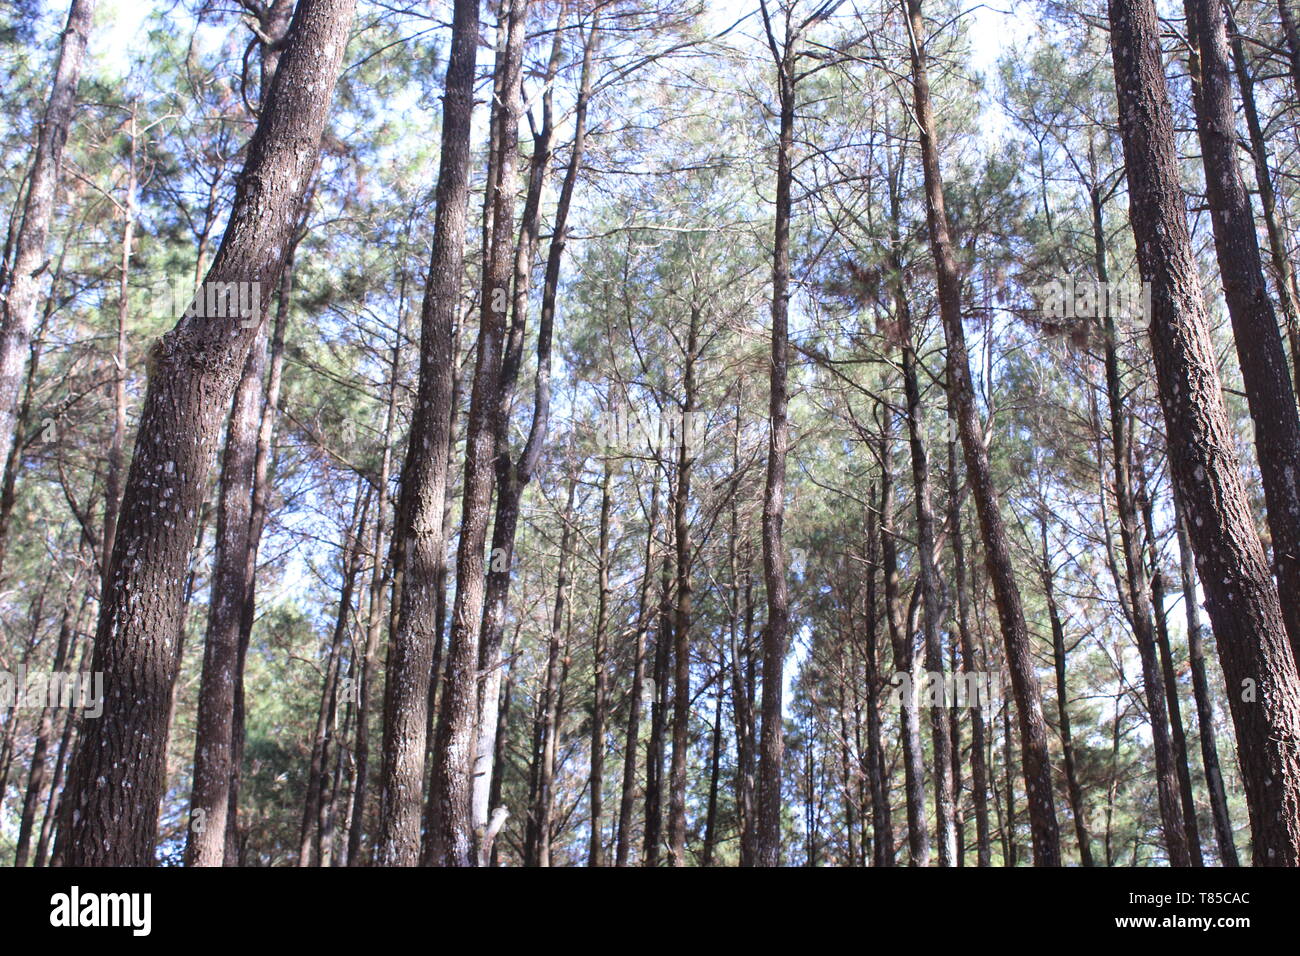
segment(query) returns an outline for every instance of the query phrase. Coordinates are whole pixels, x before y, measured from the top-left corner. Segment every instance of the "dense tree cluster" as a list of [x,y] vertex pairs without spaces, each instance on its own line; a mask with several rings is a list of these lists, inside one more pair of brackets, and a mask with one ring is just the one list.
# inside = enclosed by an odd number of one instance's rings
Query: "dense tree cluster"
[[1022,0],[1004,13],[952,0],[437,0],[178,0],[150,5],[24,0],[0,11],[0,208],[5,229],[0,277],[0,859],[18,866],[1300,865],[1300,288],[1292,207],[1300,200],[1300,36],[1289,0]]

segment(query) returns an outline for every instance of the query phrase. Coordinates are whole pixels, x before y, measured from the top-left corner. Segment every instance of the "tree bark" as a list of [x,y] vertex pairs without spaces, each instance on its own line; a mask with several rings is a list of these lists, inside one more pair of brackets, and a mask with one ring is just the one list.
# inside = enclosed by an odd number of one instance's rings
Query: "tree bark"
[[1170,467],[1194,544],[1237,732],[1257,865],[1299,865],[1300,857],[1300,685],[1280,606],[1262,546],[1252,520],[1224,402],[1188,232],[1155,10],[1151,0],[1112,0],[1109,5],[1113,56],[1130,196],[1130,212],[1142,278],[1151,284],[1152,313],[1150,334],[1166,428]]
[[62,158],[76,106],[77,89],[97,0],[72,0],[61,38],[50,94],[39,131],[11,261],[0,262],[0,461],[7,461],[12,446],[21,440],[17,433],[17,408],[39,295],[40,279],[47,266],[46,247],[60,179]]
[[1255,219],[1236,157],[1238,142],[1229,53],[1222,0],[1185,0],[1192,46],[1192,90],[1216,251],[1250,414],[1254,424],[1258,460],[1272,539],[1273,566],[1285,625],[1296,661],[1300,661],[1300,480],[1300,418],[1278,322],[1264,276]]
[[[176,643],[186,565],[194,540],[210,457],[220,430],[220,421],[262,322],[246,318],[214,318],[188,314],[151,349],[149,381],[99,618],[92,669],[104,673],[111,686],[101,719],[86,724],[69,776],[70,825],[60,833],[61,859],[69,865],[146,865],[152,862],[159,797],[163,789],[168,710],[178,665]],[[239,180],[227,230],[204,284],[228,316],[239,282],[259,288],[277,282],[317,153],[354,13],[354,0],[301,0],[290,28],[288,42],[248,150],[248,159]]]
[[496,179],[493,185],[492,233],[485,257],[478,346],[470,399],[455,596],[448,653],[446,684],[441,702],[435,744],[431,799],[437,801],[436,826],[432,847],[435,860],[449,866],[474,866],[477,862],[473,808],[473,776],[477,742],[481,627],[485,593],[484,551],[494,477],[495,429],[512,271],[511,248],[519,113],[521,109],[520,82],[528,0],[511,0],[502,65],[502,97],[496,113]]
[[416,866],[420,861],[422,796],[429,718],[429,690],[436,639],[437,571],[444,558],[443,524],[452,409],[453,333],[460,297],[469,183],[468,171],[479,11],[477,0],[455,0],[451,50],[445,82],[440,167],[435,203],[435,233],[422,309],[419,383],[402,474],[394,532],[395,618],[387,657],[380,785],[381,789],[376,861],[387,866]]

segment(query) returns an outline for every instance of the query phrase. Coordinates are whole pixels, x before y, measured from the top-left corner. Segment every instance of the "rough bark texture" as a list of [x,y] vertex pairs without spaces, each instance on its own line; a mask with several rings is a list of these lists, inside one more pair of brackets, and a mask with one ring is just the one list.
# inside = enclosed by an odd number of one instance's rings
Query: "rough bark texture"
[[1170,468],[1187,520],[1221,658],[1239,744],[1257,865],[1300,865],[1300,692],[1295,665],[1264,551],[1252,521],[1224,402],[1186,221],[1155,10],[1151,0],[1111,0],[1109,11],[1121,131],[1126,159],[1132,221],[1142,278],[1151,284],[1151,340],[1166,428]]
[[480,643],[486,572],[484,553],[494,477],[496,401],[500,383],[512,271],[512,237],[518,126],[521,105],[520,82],[527,0],[513,0],[509,7],[507,37],[501,69],[502,91],[496,114],[496,178],[492,193],[492,232],[486,255],[480,314],[480,326],[467,429],[461,527],[457,556],[456,593],[452,617],[446,677],[435,744],[432,796],[438,807],[433,849],[435,859],[447,865],[471,866],[476,864],[472,805],[474,761],[477,741]]
[[469,183],[469,157],[479,5],[476,0],[457,0],[453,13],[452,42],[444,93],[442,142],[435,212],[435,235],[421,315],[420,375],[400,489],[394,540],[397,614],[388,653],[385,693],[377,863],[412,867],[420,862],[423,779],[429,719],[429,691],[434,651],[438,605],[437,572],[443,560],[443,518],[448,466],[454,326],[459,304]]
[[[786,577],[783,528],[786,461],[789,441],[787,380],[788,372],[788,319],[790,288],[790,256],[789,239],[792,199],[795,99],[795,42],[787,17],[785,44],[779,52],[768,23],[769,39],[777,67],[780,130],[777,150],[776,201],[772,274],[771,332],[768,451],[762,517],[763,562],[768,614],[762,637],[762,692],[755,853],[754,865],[772,867],[780,864],[781,838],[783,730],[783,677],[789,626],[789,597]],[[765,24],[769,18],[765,3],[762,8]]]
[[[61,859],[69,865],[151,864],[159,798],[163,787],[168,713],[178,664],[176,642],[186,567],[198,522],[207,470],[220,425],[261,322],[240,317],[212,318],[193,315],[185,317],[151,349],[149,381],[98,624],[92,670],[104,672],[107,691],[102,719],[87,722],[69,777],[69,826],[60,833]],[[207,287],[224,290],[224,314],[232,313],[230,283],[259,283],[263,289],[276,284],[316,158],[353,16],[354,0],[301,0],[290,28],[289,40],[249,147],[246,164],[239,178],[227,230],[205,281]]]
[[1193,57],[1193,98],[1218,262],[1252,420],[1272,542],[1272,556],[1284,621],[1294,654],[1300,662],[1300,419],[1280,329],[1265,279],[1254,214],[1236,158],[1238,140],[1227,35],[1221,0],[1185,0],[1192,42],[1199,55]]

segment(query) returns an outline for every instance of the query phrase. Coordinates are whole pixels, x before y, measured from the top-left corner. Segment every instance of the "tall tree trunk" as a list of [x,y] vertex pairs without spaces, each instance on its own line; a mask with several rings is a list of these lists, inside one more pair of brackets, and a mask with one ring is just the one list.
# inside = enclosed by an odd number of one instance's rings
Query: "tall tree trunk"
[[887,623],[891,646],[894,674],[888,684],[895,687],[894,680],[902,680],[899,722],[900,726],[908,830],[909,866],[928,866],[930,856],[930,842],[924,798],[924,767],[918,706],[919,688],[914,680],[915,650],[901,604],[896,537],[893,522],[893,478],[890,461],[893,432],[892,412],[886,408],[880,442],[881,488],[880,517],[881,553]]
[[[33,747],[27,786],[21,810],[19,829],[16,843],[14,867],[20,868],[27,865],[38,806],[44,801],[48,787],[46,768],[48,750],[55,718],[54,709],[46,706],[42,710]],[[82,596],[79,610],[74,614],[75,601],[73,597],[79,577],[73,576],[73,587],[65,599],[52,668],[54,674],[62,673],[71,654],[75,652],[76,632],[89,600],[89,590]]]
[[612,462],[607,456],[603,462],[598,553],[598,603],[593,642],[593,703],[591,733],[591,766],[589,790],[590,814],[590,837],[588,865],[595,868],[604,865],[603,829],[603,784],[605,753],[607,690],[606,634],[609,618],[610,511],[611,507],[610,492],[612,476]]
[[1215,738],[1214,716],[1206,670],[1193,555],[1181,507],[1175,494],[1174,500],[1180,561],[1180,572],[1187,622],[1189,657],[1198,721],[1200,744],[1220,860],[1224,867],[1235,867],[1239,864]]
[[317,866],[328,866],[321,852],[324,806],[329,790],[328,784],[330,749],[334,736],[338,698],[339,677],[342,667],[343,642],[348,633],[348,620],[352,610],[352,597],[360,567],[361,552],[369,503],[369,489],[363,494],[358,490],[353,516],[345,536],[342,558],[342,578],[338,608],[328,651],[309,764],[303,814],[300,827],[298,867],[312,866],[313,849]]
[[690,535],[689,509],[694,458],[699,451],[694,426],[696,399],[696,362],[699,356],[699,328],[702,310],[696,302],[691,304],[684,361],[683,399],[678,449],[679,454],[673,506],[676,561],[676,602],[674,626],[674,703],[669,795],[669,844],[672,866],[685,866],[687,761],[689,748],[690,690],[690,632],[692,624],[692,543]]
[[22,210],[17,219],[19,226],[13,245],[13,258],[0,264],[0,461],[7,461],[12,445],[21,440],[17,434],[17,407],[39,297],[41,277],[47,267],[46,248],[59,183],[62,157],[76,105],[77,89],[97,0],[72,0],[60,43],[50,94],[39,130]]
[[361,841],[366,828],[365,818],[369,779],[371,691],[381,630],[385,616],[384,593],[389,571],[384,558],[389,551],[385,536],[385,521],[388,510],[388,487],[391,476],[392,440],[397,411],[397,401],[405,323],[400,316],[390,355],[388,393],[377,493],[377,509],[371,549],[372,570],[369,585],[366,637],[361,659],[360,681],[357,690],[357,714],[355,734],[355,765],[346,856],[346,866],[359,866],[361,862]]
[[441,701],[435,744],[431,800],[438,806],[432,845],[434,860],[451,866],[473,866],[478,863],[472,802],[478,723],[480,642],[485,586],[484,552],[494,476],[495,429],[513,265],[510,253],[513,230],[518,129],[521,102],[520,81],[528,0],[510,0],[506,44],[501,65],[502,95],[496,114],[496,180],[493,185],[492,232],[485,259],[478,344],[468,418],[461,528],[458,542],[456,588],[447,661],[447,680]]
[[[646,755],[646,777],[642,866],[658,867],[662,834],[662,807],[664,736],[667,719],[669,676],[672,659],[672,623],[673,539],[666,526],[664,557],[661,563],[660,598],[652,681],[654,693],[651,709],[650,731]],[[668,497],[673,495],[671,477],[668,482]]]
[[441,152],[435,207],[435,233],[421,315],[420,375],[399,494],[394,533],[395,616],[386,668],[377,862],[391,866],[416,866],[420,861],[423,782],[429,719],[429,689],[435,646],[438,568],[445,561],[443,530],[451,427],[454,328],[460,297],[469,183],[469,157],[479,13],[478,0],[455,0],[451,48],[444,88]]
[[762,549],[768,618],[762,634],[762,698],[754,865],[774,867],[781,863],[782,760],[784,747],[782,699],[789,624],[789,601],[786,577],[783,527],[786,461],[789,438],[787,415],[788,329],[790,270],[789,240],[792,200],[795,98],[796,37],[790,32],[788,18],[784,46],[779,50],[773,38],[765,0],[761,7],[777,69],[780,130],[777,149],[776,198],[772,275],[771,332],[768,451],[762,515]]
[[[1227,0],[1221,1],[1247,129],[1261,208],[1266,226],[1276,291],[1285,319],[1291,351],[1295,389],[1300,392],[1300,304],[1297,300],[1293,269],[1287,247],[1288,240],[1281,225],[1272,175],[1269,167],[1267,146],[1256,103],[1255,84],[1230,4]],[[1284,0],[1280,0],[1281,7],[1285,9]],[[1300,64],[1300,60],[1293,60],[1293,64]]]
[[1192,89],[1217,257],[1257,444],[1257,453],[1271,534],[1273,564],[1284,622],[1295,657],[1300,662],[1300,480],[1300,416],[1280,330],[1264,274],[1253,211],[1237,161],[1238,138],[1228,45],[1222,0],[1185,0],[1192,46]]
[[105,511],[101,563],[102,578],[101,587],[106,584],[121,499],[121,485],[124,467],[127,420],[127,396],[126,391],[128,352],[129,286],[130,265],[132,256],[136,213],[137,173],[137,105],[133,101],[129,121],[130,128],[125,201],[122,205],[123,227],[120,249],[118,300],[116,338],[114,354],[113,399],[114,416],[109,448],[105,486]]
[[[970,598],[961,515],[962,505],[958,475],[958,458],[957,441],[950,437],[948,444],[948,507],[949,534],[953,553],[953,575],[957,609],[957,623],[963,668],[966,673],[987,674],[981,652],[977,652],[970,619]],[[975,706],[970,709],[972,741],[971,750],[972,785],[976,825],[976,866],[986,867],[991,865],[991,851],[988,806],[989,773],[986,757],[986,741],[985,706]]]
[[555,600],[548,646],[548,653],[542,702],[538,782],[536,802],[531,812],[537,831],[535,866],[550,867],[554,801],[553,788],[561,709],[562,666],[567,668],[564,620],[569,586],[569,565],[573,534],[573,509],[577,477],[576,466],[568,481],[567,501],[563,519]]
[[[886,505],[883,496],[879,507],[875,499],[876,488],[869,489],[866,522],[866,540],[867,578],[865,588],[865,676],[867,687],[867,774],[871,797],[873,866],[888,867],[895,865],[895,850],[888,774],[885,765],[881,723],[880,691],[883,683],[880,677],[878,647],[879,621],[877,593],[877,569],[880,565],[882,527],[888,527],[882,518]],[[882,486],[886,487],[887,479],[882,478]]]
[[1151,596],[1157,644],[1169,716],[1171,749],[1176,772],[1190,867],[1204,867],[1195,803],[1192,788],[1190,767],[1178,693],[1166,612],[1164,582],[1154,525],[1153,502],[1149,493],[1145,473],[1141,468],[1139,458],[1139,505],[1143,515],[1148,553],[1151,566]]
[[[930,495],[930,468],[924,440],[916,338],[904,280],[898,227],[899,211],[897,183],[895,178],[891,183],[891,238],[890,263],[896,316],[898,320],[916,519],[916,535],[923,616],[924,658],[928,681],[944,675],[943,653],[940,640],[941,612],[937,569],[935,565],[934,519]],[[953,806],[952,745],[944,707],[930,705],[930,718],[939,866],[956,866],[956,831]]]
[[575,109],[575,135],[558,202],[547,256],[539,322],[532,417],[526,442],[517,460],[512,460],[509,442],[509,417],[522,357],[531,272],[540,224],[541,199],[553,152],[554,129],[551,90],[561,57],[564,14],[561,10],[546,74],[541,130],[537,131],[515,260],[511,327],[506,341],[494,422],[496,488],[497,496],[492,538],[492,560],[486,583],[479,668],[485,675],[479,689],[479,721],[475,763],[473,809],[476,834],[482,834],[488,824],[488,783],[494,776],[494,755],[501,678],[500,655],[522,492],[531,481],[546,442],[550,410],[551,353],[559,276],[565,245],[568,215],[584,156],[587,110],[592,91],[593,57],[597,39],[598,20],[594,18],[586,39],[578,99]]
[[1066,681],[1066,660],[1067,652],[1064,627],[1056,601],[1054,576],[1048,546],[1046,513],[1039,512],[1039,521],[1042,567],[1042,580],[1052,635],[1059,725],[1068,793],[1082,865],[1090,867],[1094,865],[1082,791],[1077,774],[1073,740],[1069,714],[1069,697]]
[[636,788],[636,772],[640,747],[640,731],[643,702],[646,655],[646,639],[653,614],[649,602],[654,560],[654,538],[659,516],[659,488],[657,474],[651,486],[651,502],[647,526],[643,566],[633,647],[633,670],[631,687],[628,696],[628,708],[615,861],[616,866],[624,868],[628,863],[632,839],[632,823],[635,806]]
[[103,717],[86,725],[69,776],[70,825],[60,833],[61,859],[69,865],[145,865],[152,862],[159,798],[163,790],[168,710],[178,664],[175,645],[186,566],[195,536],[211,454],[248,353],[260,331],[260,318],[230,317],[237,289],[259,289],[277,282],[316,156],[352,22],[355,0],[300,0],[288,36],[288,42],[249,147],[225,235],[204,284],[226,319],[189,313],[150,350],[149,379],[132,465],[128,475],[97,632],[92,670],[110,675],[116,690],[105,701]]
[[940,309],[948,347],[948,377],[970,483],[985,545],[986,559],[997,605],[1020,723],[1023,767],[1036,866],[1060,865],[1059,831],[1054,804],[1047,734],[1023,609],[975,399],[964,335],[959,272],[950,240],[927,73],[921,0],[906,0],[911,44],[915,113],[922,153],[930,240],[937,271]]
[[1300,865],[1300,755],[1290,742],[1300,738],[1300,682],[1264,550],[1254,527],[1224,402],[1188,232],[1155,10],[1151,0],[1110,0],[1111,39],[1130,198],[1130,212],[1142,278],[1151,284],[1152,315],[1150,334],[1166,428],[1170,468],[1187,518],[1220,654],[1238,738],[1257,865]]

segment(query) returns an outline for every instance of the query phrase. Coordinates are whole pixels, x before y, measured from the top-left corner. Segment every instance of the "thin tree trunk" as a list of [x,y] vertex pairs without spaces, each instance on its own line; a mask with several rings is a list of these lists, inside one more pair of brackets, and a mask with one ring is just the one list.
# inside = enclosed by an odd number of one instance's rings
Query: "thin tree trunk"
[[610,549],[610,490],[612,474],[612,462],[607,456],[603,463],[598,554],[598,604],[593,643],[593,705],[591,731],[591,766],[589,790],[590,816],[590,837],[588,865],[595,868],[604,865],[603,831],[603,787],[607,701],[606,648],[606,632],[608,627],[610,586],[609,577]]
[[1069,714],[1069,696],[1066,681],[1067,664],[1066,659],[1067,652],[1064,627],[1056,601],[1054,577],[1048,546],[1046,513],[1039,513],[1039,523],[1044,593],[1052,632],[1059,728],[1068,793],[1082,865],[1090,867],[1094,865],[1082,791],[1077,774],[1073,739]]
[[77,88],[97,0],[72,0],[60,44],[49,97],[38,135],[11,260],[0,263],[0,461],[7,461],[12,446],[21,440],[17,433],[17,407],[39,297],[41,278],[48,264],[46,247],[60,179],[62,157],[76,106]]
[[672,867],[685,866],[687,760],[689,747],[690,691],[690,634],[692,623],[692,543],[690,535],[689,511],[693,465],[698,449],[695,445],[694,423],[696,400],[696,362],[699,356],[699,327],[702,315],[698,304],[692,303],[684,358],[682,415],[680,423],[678,468],[673,504],[676,563],[676,603],[674,625],[674,701],[671,762],[670,767],[668,836]]
[[1193,555],[1181,507],[1175,494],[1174,501],[1180,562],[1181,582],[1186,613],[1189,657],[1198,722],[1200,744],[1220,860],[1224,867],[1235,867],[1239,864],[1215,738],[1214,716],[1206,670]]
[[[898,320],[916,520],[916,535],[923,616],[924,659],[928,681],[945,675],[939,632],[941,613],[934,543],[934,519],[930,495],[930,468],[924,440],[915,333],[905,285],[899,245],[897,180],[891,180],[891,243],[890,256],[895,314]],[[930,718],[939,867],[956,866],[956,832],[953,803],[952,744],[944,708],[930,705]]]
[[577,477],[575,468],[568,481],[567,501],[563,518],[555,601],[551,625],[541,716],[541,734],[540,763],[536,802],[532,810],[532,817],[536,822],[537,836],[535,866],[550,867],[554,801],[553,787],[561,710],[561,666],[567,667],[564,620],[569,586],[569,566],[573,529],[573,509]]
[[762,548],[768,618],[762,634],[762,696],[754,866],[775,867],[781,863],[782,760],[784,747],[782,699],[789,624],[789,601],[786,577],[783,527],[786,459],[789,439],[787,407],[789,283],[795,105],[795,68],[797,37],[791,34],[788,15],[784,48],[778,51],[763,0],[761,8],[777,69],[780,129],[777,149],[776,200],[772,273],[771,335],[768,451],[762,515]]
[[1296,661],[1300,661],[1300,480],[1300,419],[1282,338],[1264,274],[1253,211],[1237,161],[1238,137],[1228,44],[1222,0],[1184,0],[1193,52],[1191,67],[1193,97],[1217,257],[1256,440],[1257,454],[1272,539],[1273,566],[1285,625]]
[[[966,673],[986,674],[982,654],[978,654],[970,620],[970,599],[961,516],[962,506],[958,477],[957,442],[950,438],[948,445],[949,483],[949,532],[953,554],[953,574],[957,608],[957,623],[963,666]],[[976,821],[976,851],[977,867],[991,866],[991,851],[988,806],[989,773],[986,755],[985,706],[973,706],[970,710],[972,734],[971,757],[973,801]]]
[[997,605],[1020,723],[1023,767],[1036,866],[1060,865],[1060,839],[1054,804],[1047,733],[1023,609],[975,399],[965,341],[961,301],[961,280],[950,240],[929,89],[920,0],[907,0],[916,120],[922,152],[930,240],[938,277],[940,310],[948,346],[948,377],[970,483],[985,545],[986,559]]
[[1165,608],[1165,590],[1154,527],[1153,504],[1147,488],[1145,474],[1139,466],[1139,503],[1144,519],[1147,547],[1151,568],[1151,594],[1156,638],[1169,717],[1172,754],[1176,771],[1190,866],[1198,867],[1204,866],[1190,772],[1190,767],[1173,662]]
[[894,674],[889,683],[894,686],[893,680],[902,680],[899,718],[902,740],[905,797],[908,827],[909,866],[920,867],[929,865],[930,840],[926,817],[924,790],[924,767],[918,706],[918,686],[914,680],[915,650],[901,604],[897,552],[893,522],[893,478],[890,461],[893,432],[891,411],[886,410],[879,457],[881,468],[880,530],[885,605]]
[[632,682],[628,697],[628,708],[617,839],[615,854],[615,866],[627,867],[632,841],[632,825],[636,793],[636,772],[640,747],[640,731],[643,702],[646,655],[646,639],[653,615],[649,603],[654,561],[654,537],[659,515],[659,486],[657,477],[652,481],[650,510],[647,526],[643,567],[633,648],[633,667]]

